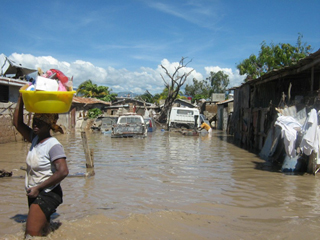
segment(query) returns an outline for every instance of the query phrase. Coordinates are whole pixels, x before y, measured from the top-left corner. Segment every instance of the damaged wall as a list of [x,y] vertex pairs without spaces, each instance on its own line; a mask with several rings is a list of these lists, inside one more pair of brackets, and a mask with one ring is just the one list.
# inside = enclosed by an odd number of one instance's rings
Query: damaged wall
[[[17,103],[13,103],[9,102],[10,103],[0,103],[0,144],[5,143],[24,140],[22,136],[16,129],[13,125],[12,122],[13,118],[13,114]],[[65,133],[70,130],[70,116],[69,112],[64,114],[59,114],[59,119],[57,123],[63,129]],[[28,111],[24,110],[24,123],[25,123],[31,127],[33,114],[29,113]]]

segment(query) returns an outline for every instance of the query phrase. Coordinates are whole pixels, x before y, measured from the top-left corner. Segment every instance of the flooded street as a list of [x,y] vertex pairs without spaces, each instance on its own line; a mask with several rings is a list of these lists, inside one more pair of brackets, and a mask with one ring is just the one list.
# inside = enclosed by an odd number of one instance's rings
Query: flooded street
[[[238,147],[228,141],[228,137],[222,131],[213,131],[212,136],[184,136],[178,133],[158,132],[148,133],[146,139],[116,139],[107,134],[95,133],[87,133],[89,147],[94,149],[95,177],[68,177],[62,183],[64,194],[64,202],[58,209],[53,222],[62,224],[55,232],[49,234],[45,239],[181,239],[311,239],[318,239],[320,222],[320,179],[318,175],[286,175],[272,168],[254,154]],[[27,199],[24,192],[24,172],[19,168],[24,165],[29,143],[16,143],[0,144],[0,169],[13,170],[14,178],[0,178],[1,202],[0,239],[23,239],[24,231],[24,222],[27,212]],[[84,152],[80,132],[72,134],[55,135],[65,148],[69,169],[72,176],[86,172]]]

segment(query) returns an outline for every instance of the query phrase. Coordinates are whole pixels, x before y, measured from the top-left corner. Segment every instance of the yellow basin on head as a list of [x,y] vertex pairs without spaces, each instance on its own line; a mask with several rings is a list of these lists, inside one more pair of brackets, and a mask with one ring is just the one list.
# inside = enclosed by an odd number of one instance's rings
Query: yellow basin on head
[[29,91],[20,89],[26,110],[30,112],[39,113],[64,113],[69,111],[71,106],[73,97],[76,91]]

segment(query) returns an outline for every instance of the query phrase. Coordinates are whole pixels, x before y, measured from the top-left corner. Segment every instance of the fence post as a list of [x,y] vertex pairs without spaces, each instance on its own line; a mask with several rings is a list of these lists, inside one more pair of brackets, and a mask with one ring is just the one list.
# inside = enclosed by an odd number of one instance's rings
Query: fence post
[[86,160],[86,168],[92,168],[94,167],[93,156],[93,150],[90,151],[88,147],[87,139],[86,134],[86,132],[82,131],[81,134],[83,146],[85,154]]

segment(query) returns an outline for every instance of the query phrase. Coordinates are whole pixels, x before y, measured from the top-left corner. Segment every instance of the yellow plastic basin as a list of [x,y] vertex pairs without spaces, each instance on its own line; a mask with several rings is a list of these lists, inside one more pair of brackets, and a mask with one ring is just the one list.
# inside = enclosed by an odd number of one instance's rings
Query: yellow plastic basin
[[30,112],[39,113],[64,113],[69,111],[71,106],[73,97],[76,91],[35,91],[19,90],[22,94],[22,96],[26,110]]

